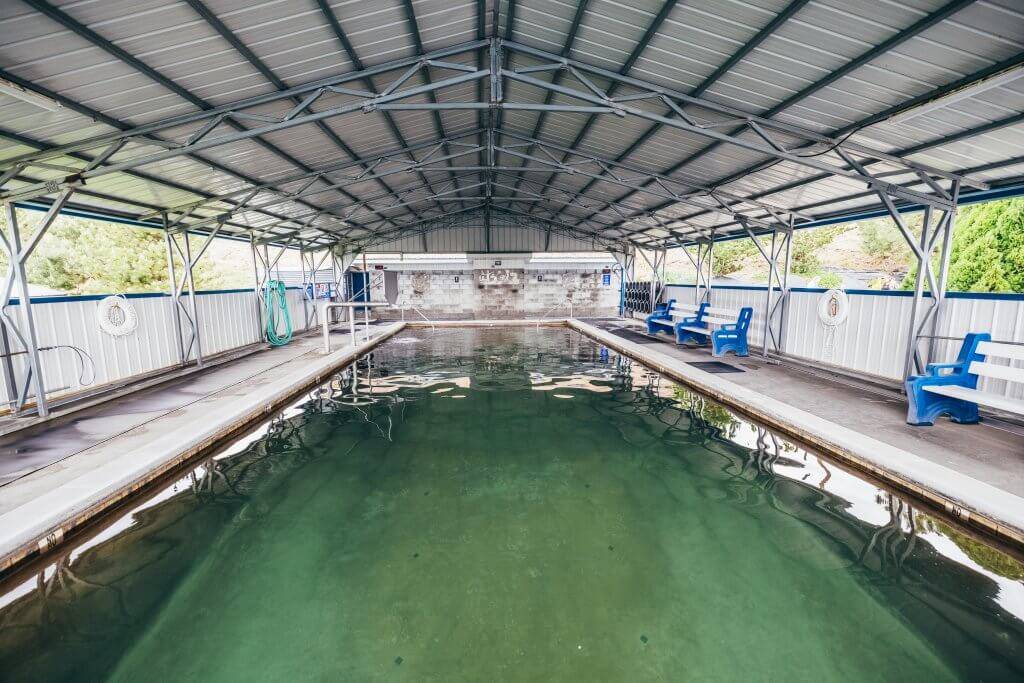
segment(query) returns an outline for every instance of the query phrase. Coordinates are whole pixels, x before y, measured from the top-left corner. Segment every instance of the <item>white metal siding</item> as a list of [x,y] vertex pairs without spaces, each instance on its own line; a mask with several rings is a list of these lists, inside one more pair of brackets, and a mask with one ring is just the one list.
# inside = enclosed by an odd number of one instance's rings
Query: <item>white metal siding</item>
[[[795,357],[893,381],[901,381],[912,298],[907,296],[849,293],[850,309],[847,321],[836,328],[830,345],[828,328],[819,321],[817,309],[821,292],[792,291],[788,305],[788,318],[783,341],[783,352]],[[960,340],[967,332],[990,332],[994,340],[1024,342],[1024,301],[997,298],[957,296],[946,300],[945,313],[937,328],[937,336],[956,337],[956,341],[938,340],[932,362],[948,362],[954,360],[960,347]],[[712,288],[714,306],[736,309],[750,305],[754,311],[749,337],[751,345],[761,346],[766,293],[764,289]],[[1024,399],[1024,385],[1009,385],[1004,381],[985,378],[980,385],[982,389]],[[669,286],[662,299],[674,298],[683,302],[694,302],[693,286]],[[927,341],[921,341],[922,353],[927,347]]]

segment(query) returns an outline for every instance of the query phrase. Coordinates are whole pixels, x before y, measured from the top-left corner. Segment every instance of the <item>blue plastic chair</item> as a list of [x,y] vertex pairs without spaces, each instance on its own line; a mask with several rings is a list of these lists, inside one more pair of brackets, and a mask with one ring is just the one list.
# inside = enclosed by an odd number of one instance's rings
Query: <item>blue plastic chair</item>
[[985,355],[978,352],[978,345],[982,342],[991,340],[990,333],[971,333],[966,335],[955,363],[928,364],[926,368],[927,375],[909,376],[905,383],[908,401],[907,423],[913,425],[932,425],[937,417],[943,414],[948,414],[952,421],[963,424],[971,424],[979,422],[978,403],[932,393],[925,390],[926,386],[960,386],[972,389],[977,389],[978,376],[969,372],[970,364],[975,361],[984,362]]
[[662,331],[671,332],[671,328],[651,322],[655,320],[671,320],[670,311],[675,302],[675,299],[671,299],[664,303],[657,304],[653,312],[645,318],[649,335]]
[[727,352],[732,351],[738,356],[748,356],[747,334],[753,311],[752,307],[743,307],[740,312],[736,323],[724,325],[710,334],[713,348],[713,356],[718,357],[724,356]]

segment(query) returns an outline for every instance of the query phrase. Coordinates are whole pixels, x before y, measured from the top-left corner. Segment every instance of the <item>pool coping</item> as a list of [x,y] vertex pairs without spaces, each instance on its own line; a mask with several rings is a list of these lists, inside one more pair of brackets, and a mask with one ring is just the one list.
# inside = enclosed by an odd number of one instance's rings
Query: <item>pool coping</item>
[[617,336],[577,319],[569,319],[566,325],[584,335],[770,428],[795,439],[840,462],[867,473],[898,490],[922,499],[941,510],[960,523],[993,536],[1016,547],[1024,549],[1024,498],[1003,490],[884,442],[689,365],[681,360]]
[[291,361],[308,358],[311,362],[298,374],[275,379],[256,392],[226,401],[216,407],[220,390],[77,454],[84,455],[95,449],[117,449],[152,428],[154,423],[171,416],[181,417],[189,412],[202,411],[202,417],[187,434],[176,428],[156,434],[149,442],[133,444],[132,450],[35,498],[0,515],[0,575],[53,549],[134,493],[178,466],[261,423],[271,414],[407,327],[406,323],[399,321],[382,328],[369,341],[325,354],[316,347]]

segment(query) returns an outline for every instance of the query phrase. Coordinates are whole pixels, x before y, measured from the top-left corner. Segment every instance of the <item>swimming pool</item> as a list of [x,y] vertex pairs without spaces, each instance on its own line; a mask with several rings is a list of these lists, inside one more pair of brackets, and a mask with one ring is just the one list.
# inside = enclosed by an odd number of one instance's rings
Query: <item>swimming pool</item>
[[565,328],[407,330],[340,375],[248,436],[197,465],[78,542],[37,574],[6,582],[0,600],[0,680],[570,680],[593,681],[781,679],[1019,680],[1024,673],[1024,565],[876,484],[771,433]]

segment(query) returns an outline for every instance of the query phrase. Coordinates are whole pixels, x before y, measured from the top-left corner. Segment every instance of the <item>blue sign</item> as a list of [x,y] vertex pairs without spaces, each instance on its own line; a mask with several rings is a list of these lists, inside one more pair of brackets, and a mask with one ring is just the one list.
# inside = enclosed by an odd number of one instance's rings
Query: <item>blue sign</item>
[[610,286],[611,282],[611,274],[609,273],[603,273],[602,278],[602,285],[605,286]]

